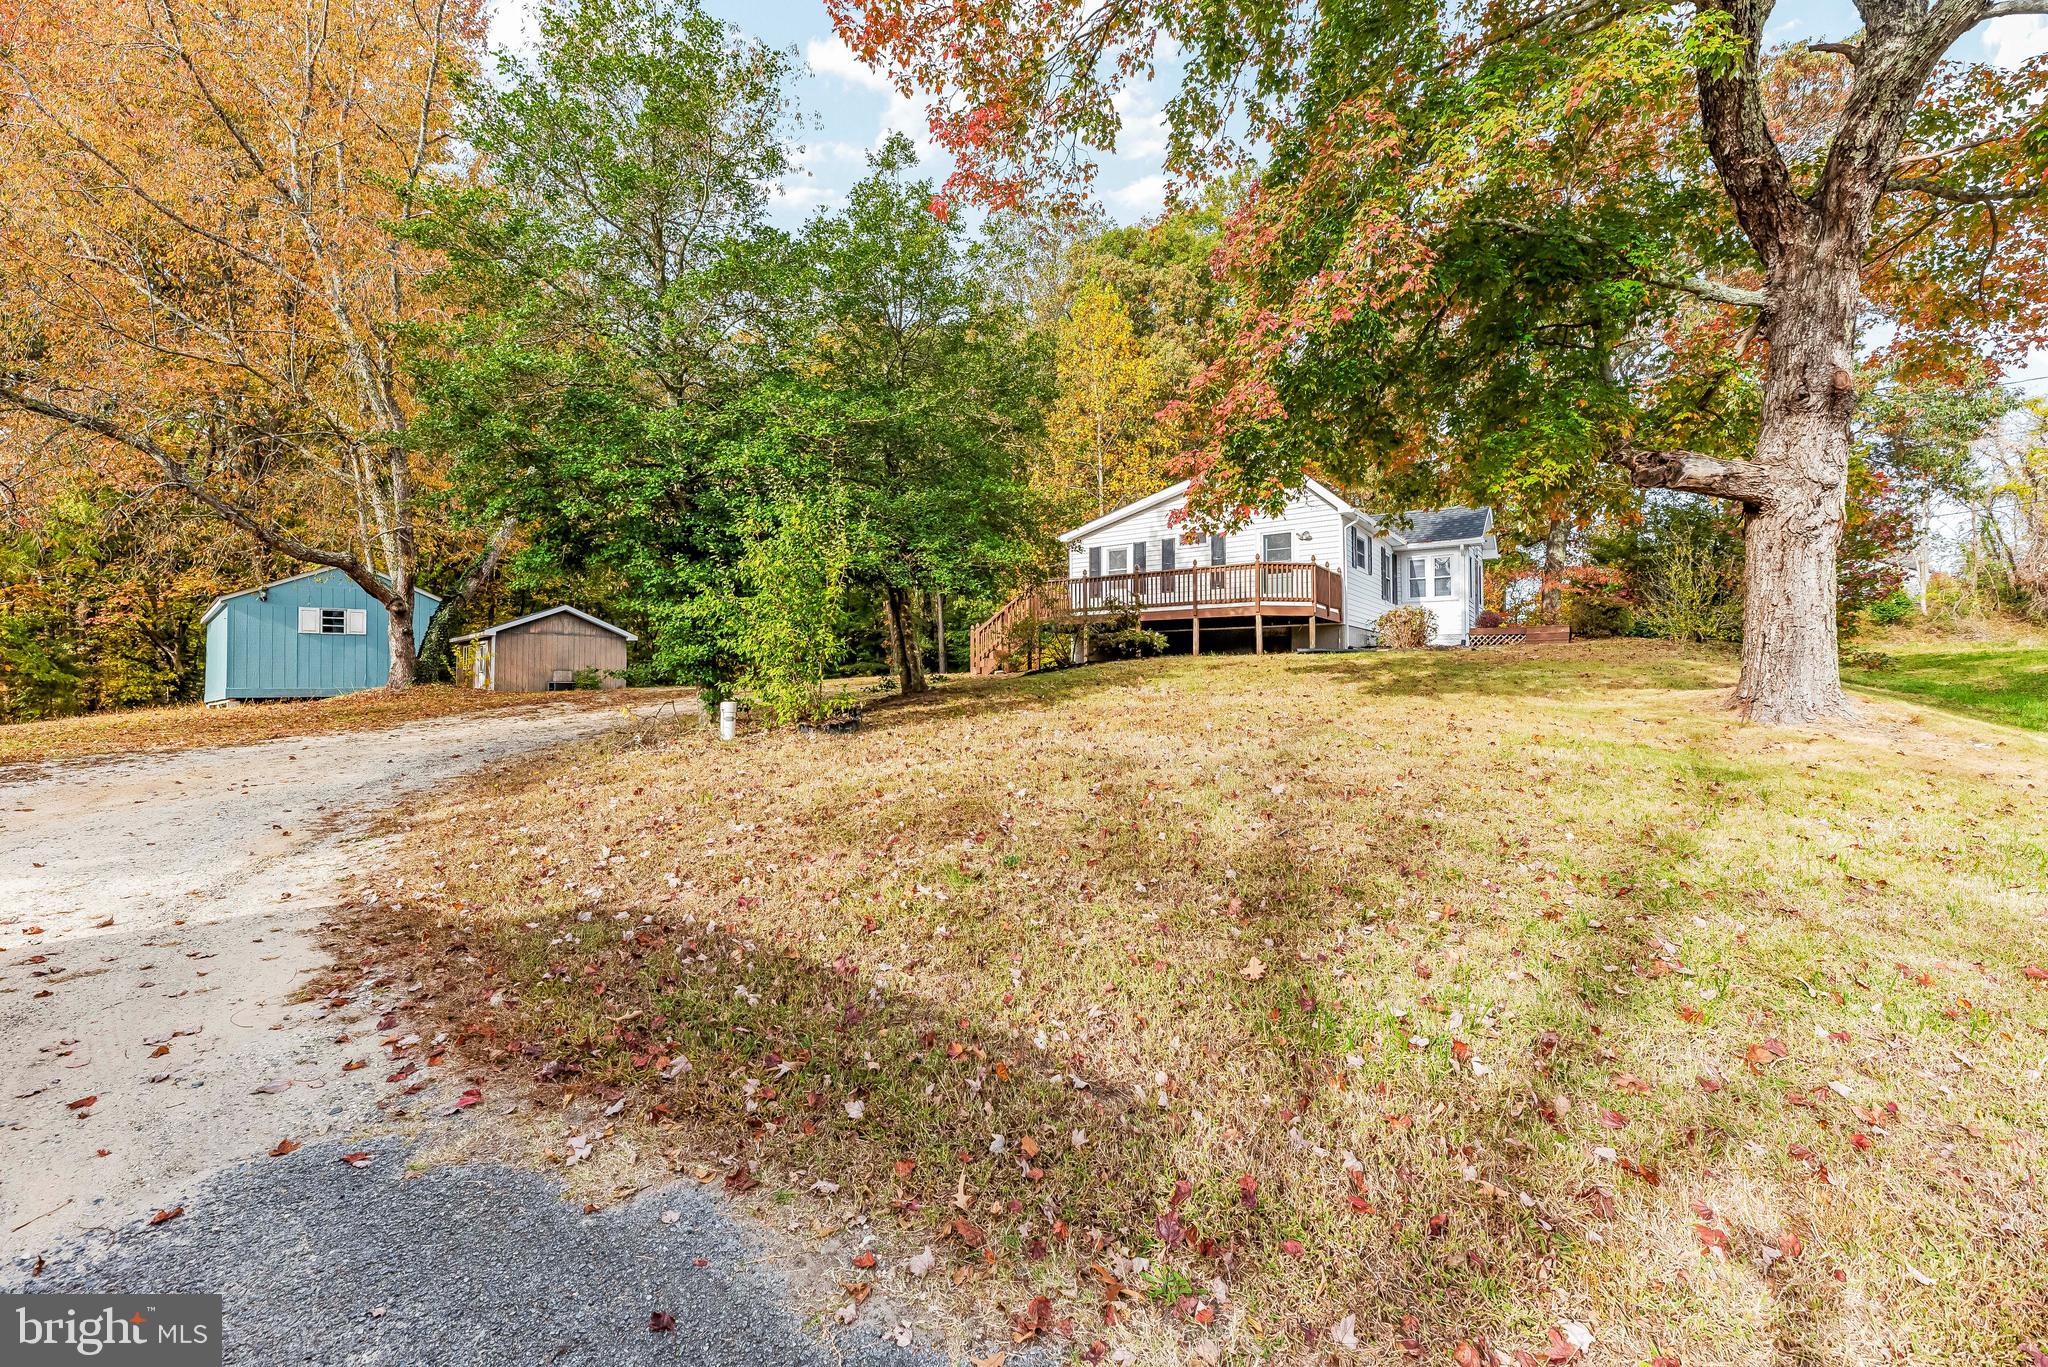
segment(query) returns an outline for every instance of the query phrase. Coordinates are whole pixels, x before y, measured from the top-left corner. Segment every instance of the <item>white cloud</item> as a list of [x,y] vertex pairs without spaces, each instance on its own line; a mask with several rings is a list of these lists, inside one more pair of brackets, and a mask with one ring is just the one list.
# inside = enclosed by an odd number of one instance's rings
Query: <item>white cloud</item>
[[835,35],[828,39],[810,39],[806,46],[806,60],[815,74],[838,78],[861,88],[892,94],[897,92],[884,73],[858,59],[839,36]]
[[1140,177],[1122,186],[1106,191],[1103,198],[1132,218],[1149,217],[1160,213],[1164,207],[1167,179],[1164,174],[1156,173]]
[[1984,46],[1992,62],[2005,67],[2015,67],[2032,58],[2048,51],[2048,17],[2037,15],[2000,17],[1987,25],[1983,34]]
[[1165,113],[1149,85],[1138,87],[1127,87],[1116,92],[1112,101],[1113,107],[1122,120],[1117,144],[1117,156],[1126,159],[1156,161],[1166,150],[1168,133]]

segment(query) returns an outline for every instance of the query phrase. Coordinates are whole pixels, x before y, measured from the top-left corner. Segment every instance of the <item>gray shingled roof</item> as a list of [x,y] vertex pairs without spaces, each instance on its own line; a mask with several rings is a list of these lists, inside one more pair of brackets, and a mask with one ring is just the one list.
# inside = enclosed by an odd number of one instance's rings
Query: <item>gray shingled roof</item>
[[1408,543],[1417,544],[1480,539],[1486,534],[1489,509],[1460,508],[1413,510],[1402,514],[1393,526]]

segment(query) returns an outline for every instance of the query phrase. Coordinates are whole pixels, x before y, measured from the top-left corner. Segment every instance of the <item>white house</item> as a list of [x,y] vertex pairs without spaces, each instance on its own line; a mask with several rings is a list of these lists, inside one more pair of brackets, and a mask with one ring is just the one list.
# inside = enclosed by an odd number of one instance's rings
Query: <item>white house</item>
[[992,668],[1015,621],[1022,616],[1087,615],[1117,602],[1137,602],[1147,623],[1196,653],[1205,645],[1241,648],[1343,649],[1370,645],[1376,620],[1394,606],[1414,604],[1429,609],[1435,621],[1434,644],[1463,644],[1481,607],[1484,561],[1499,557],[1491,510],[1458,508],[1410,512],[1382,519],[1360,511],[1321,483],[1310,478],[1275,516],[1258,515],[1228,535],[1193,537],[1171,521],[1186,504],[1186,480],[1062,534],[1069,577],[1021,595],[975,631],[975,669]]

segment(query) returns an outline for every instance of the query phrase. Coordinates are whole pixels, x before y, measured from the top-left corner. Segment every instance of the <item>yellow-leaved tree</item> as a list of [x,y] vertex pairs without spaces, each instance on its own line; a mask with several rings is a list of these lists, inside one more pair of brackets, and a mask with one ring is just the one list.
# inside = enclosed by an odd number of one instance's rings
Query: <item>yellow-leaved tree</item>
[[1093,277],[1083,282],[1057,332],[1057,394],[1047,418],[1047,436],[1034,479],[1062,530],[1156,491],[1167,483],[1166,464],[1172,450],[1167,430],[1156,417],[1162,398],[1159,371],[1134,333],[1130,318],[1115,290]]
[[[391,686],[414,681],[413,590],[436,483],[406,439],[413,406],[398,352],[409,327],[433,316],[418,285],[434,259],[404,240],[400,227],[419,214],[423,181],[456,170],[450,119],[457,77],[482,55],[480,0],[250,0],[228,8],[189,0],[0,0],[0,183],[0,410],[13,416],[0,440],[66,442],[109,483],[140,462],[150,478],[280,558],[339,569],[389,610]],[[489,569],[513,529],[503,524],[446,599],[445,619]]]

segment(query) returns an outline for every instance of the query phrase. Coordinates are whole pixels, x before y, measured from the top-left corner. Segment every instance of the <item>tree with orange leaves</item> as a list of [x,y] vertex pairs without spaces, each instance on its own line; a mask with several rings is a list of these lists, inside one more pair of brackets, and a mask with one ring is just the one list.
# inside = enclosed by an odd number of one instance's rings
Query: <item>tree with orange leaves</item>
[[[411,218],[425,181],[447,163],[453,81],[474,65],[482,39],[478,0],[364,0],[342,7],[311,0],[260,0],[231,10],[184,0],[7,0],[0,4],[0,93],[9,135],[0,155],[0,405],[25,418],[13,441],[48,436],[141,459],[157,480],[278,557],[341,570],[389,611],[391,687],[414,682],[413,596],[432,472],[420,469],[406,438],[412,405],[398,354],[408,327],[429,315],[415,284],[431,260],[394,230]],[[494,563],[512,529],[501,525],[448,599],[457,606]]]
[[[2048,13],[2048,0],[1857,0],[1863,30],[1845,39],[1767,48],[1771,0],[1303,0],[1051,0],[1025,8],[1007,0],[830,0],[851,50],[934,95],[932,131],[959,159],[951,191],[1003,206],[1050,186],[1067,197],[1089,169],[1086,150],[1114,144],[1118,90],[1155,72],[1165,40],[1180,49],[1169,156],[1185,176],[1263,158],[1218,256],[1238,307],[1191,402],[1199,440],[1186,461],[1219,508],[1270,501],[1309,464],[1364,461],[1383,474],[1464,480],[1534,449],[1566,485],[1603,463],[1642,487],[1711,495],[1741,509],[1746,557],[1743,665],[1733,703],[1756,721],[1805,722],[1846,712],[1837,666],[1837,559],[1845,521],[1862,335],[1883,324],[1898,354],[1935,367],[1982,355],[2000,360],[2048,339],[2048,291],[2042,288],[2048,145],[2039,114],[2048,58],[2008,70],[1947,59],[1959,39],[1990,18]],[[1506,394],[1551,423],[1543,440],[1517,442]],[[1468,345],[1475,318],[1499,348]]]

